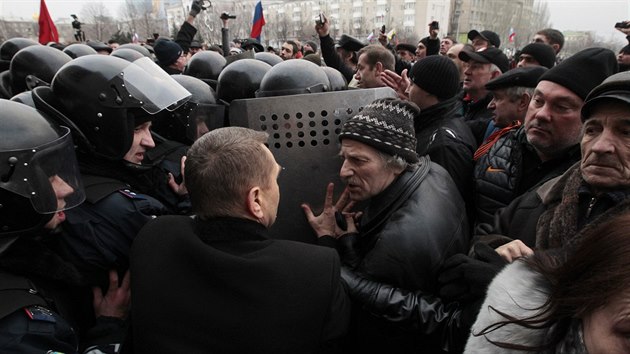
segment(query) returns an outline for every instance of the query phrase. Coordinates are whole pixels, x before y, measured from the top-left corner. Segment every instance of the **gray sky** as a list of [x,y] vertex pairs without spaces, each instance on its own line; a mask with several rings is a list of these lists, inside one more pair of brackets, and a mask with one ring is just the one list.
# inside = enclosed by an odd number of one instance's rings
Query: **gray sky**
[[[630,20],[630,0],[547,0],[549,7],[553,27],[562,31],[573,30],[593,30],[600,36],[607,40],[612,38],[620,41],[624,41],[624,35],[613,29],[614,23],[624,20]],[[79,15],[84,4],[88,2],[102,2],[113,16],[117,12],[124,0],[45,0],[53,19],[66,18],[72,13]],[[21,17],[25,19],[30,19],[39,12],[40,0],[0,0],[0,17]]]

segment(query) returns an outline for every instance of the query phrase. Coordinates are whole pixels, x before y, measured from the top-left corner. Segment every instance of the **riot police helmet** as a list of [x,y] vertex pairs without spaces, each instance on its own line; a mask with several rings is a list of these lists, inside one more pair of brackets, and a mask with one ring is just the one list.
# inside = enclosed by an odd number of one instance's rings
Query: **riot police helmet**
[[279,56],[272,53],[266,52],[259,52],[255,53],[255,59],[260,60],[272,66],[273,66],[282,62],[283,62],[283,59]]
[[80,57],[85,55],[98,54],[93,48],[85,44],[81,43],[75,43],[69,45],[63,49],[63,52],[67,54],[73,59]]
[[176,74],[171,77],[191,93],[191,98],[184,104],[172,112],[166,111],[159,113],[153,121],[152,130],[165,138],[179,142],[190,146],[198,137],[209,131],[225,126],[224,121],[224,106],[217,103],[215,92],[209,85],[199,79],[189,76]]
[[321,67],[322,69],[328,77],[330,85],[330,91],[339,91],[347,89],[347,82],[344,76],[337,69],[330,67]]
[[61,67],[72,60],[70,56],[63,52],[48,46],[29,46],[17,52],[11,61],[10,71],[12,95],[44,85],[50,85],[54,76]]
[[112,54],[116,52],[117,50],[126,49],[130,49],[136,51],[146,57],[151,58],[152,58],[151,53],[148,49],[138,44],[129,43],[121,45],[117,48],[117,49],[112,52]]
[[38,230],[44,227],[56,214],[80,204],[85,198],[70,131],[68,128],[56,124],[41,112],[29,106],[7,100],[0,100],[0,162],[0,249],[4,248],[18,236],[33,230]]
[[203,51],[195,54],[189,61],[183,73],[187,75],[195,77],[204,81],[211,80],[217,80],[226,63],[226,59],[218,53],[213,51]]
[[330,83],[326,74],[320,67],[310,61],[297,59],[289,59],[272,67],[265,75],[260,85],[260,89],[256,93],[256,97],[280,96],[287,95],[322,92],[328,91]]
[[138,51],[135,50],[130,48],[119,48],[115,50],[109,55],[115,57],[116,57],[127,60],[127,61],[132,62],[138,59],[145,57],[145,56]]
[[217,95],[219,99],[229,103],[235,99],[256,98],[256,92],[260,87],[261,83],[266,75],[272,68],[269,64],[255,59],[242,59],[228,64],[218,77]]
[[153,119],[153,115],[165,109],[174,110],[186,101],[190,96],[189,92],[176,82],[149,58],[141,58],[132,63],[120,58],[101,55],[79,57],[66,65],[57,73],[49,90],[34,90],[34,99],[37,107],[61,120],[63,124],[71,127],[81,152],[111,160],[121,160],[131,147],[136,126]]

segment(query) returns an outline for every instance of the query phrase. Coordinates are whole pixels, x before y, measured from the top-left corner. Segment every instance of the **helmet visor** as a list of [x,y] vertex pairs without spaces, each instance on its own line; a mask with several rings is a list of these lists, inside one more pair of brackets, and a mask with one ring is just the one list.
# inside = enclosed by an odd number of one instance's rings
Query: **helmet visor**
[[129,93],[137,99],[142,102],[142,108],[150,114],[154,114],[166,109],[172,111],[187,101],[191,95],[188,91],[167,74],[167,73],[148,58],[144,57],[134,61],[124,69],[122,74],[124,83]]
[[85,196],[74,149],[74,145],[68,128],[60,127],[63,133],[61,137],[47,144],[29,149],[5,152],[10,168],[0,181],[0,187],[29,199],[35,211],[41,214],[53,213],[59,211],[69,209],[85,201]]
[[190,113],[187,126],[187,136],[191,141],[195,141],[199,137],[209,131],[226,126],[225,125],[225,106],[217,104],[198,104]]

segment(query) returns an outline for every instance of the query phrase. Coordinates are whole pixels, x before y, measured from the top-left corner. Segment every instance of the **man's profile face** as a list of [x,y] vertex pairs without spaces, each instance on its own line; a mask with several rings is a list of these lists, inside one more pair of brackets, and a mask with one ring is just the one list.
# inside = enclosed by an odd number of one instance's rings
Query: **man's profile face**
[[151,128],[151,122],[149,121],[138,126],[134,129],[132,145],[130,149],[123,158],[125,161],[130,162],[136,164],[141,164],[144,158],[144,155],[146,151],[156,146],[151,135],[150,126]]
[[630,105],[615,101],[603,101],[596,106],[584,124],[581,144],[582,156],[580,166],[583,178],[590,185],[598,189],[626,188],[630,186]]
[[384,86],[380,78],[380,73],[377,68],[377,65],[371,66],[367,63],[367,56],[364,52],[359,58],[356,71],[355,78],[358,82],[358,87],[363,88],[373,88],[380,87]]
[[350,195],[350,199],[354,201],[362,201],[374,197],[382,192],[393,182],[395,178],[401,171],[394,171],[386,165],[386,163],[377,150],[367,145],[357,141],[346,138],[342,140],[340,154],[343,160],[343,164],[340,171],[340,176],[347,186]]
[[463,86],[464,90],[469,91],[476,91],[485,90],[485,84],[489,82],[492,78],[491,64],[487,63],[482,63],[475,61],[471,59],[463,64],[464,72],[464,77]]
[[65,199],[74,192],[74,189],[65,181],[57,175],[52,175],[49,179],[57,200],[57,211],[44,227],[44,228],[49,230],[53,230],[62,223],[65,219],[65,214],[63,211],[66,205]]
[[513,121],[518,120],[518,108],[519,100],[512,101],[507,93],[507,89],[497,89],[492,91],[493,99],[489,102],[488,107],[493,113],[493,119],[495,126],[501,128],[509,126]]
[[416,51],[415,53],[416,57],[416,61],[423,59],[425,56],[426,58],[426,51],[427,49],[423,42],[419,42],[417,45]]
[[538,83],[530,102],[524,123],[527,139],[536,149],[541,157],[551,157],[576,144],[580,141],[582,125],[580,112],[583,102],[581,98],[565,87],[551,81],[543,80]]

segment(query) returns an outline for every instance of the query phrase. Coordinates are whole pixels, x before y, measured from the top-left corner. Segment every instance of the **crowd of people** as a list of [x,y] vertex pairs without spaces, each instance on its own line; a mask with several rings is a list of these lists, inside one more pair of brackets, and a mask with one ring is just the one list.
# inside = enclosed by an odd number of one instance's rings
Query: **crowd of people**
[[[390,44],[383,32],[377,44],[368,44],[344,34],[335,42],[325,15],[314,25],[320,41],[286,40],[277,54],[252,38],[230,46],[227,14],[223,17],[222,46],[205,49],[196,38],[195,18],[205,8],[196,0],[174,40],[158,36],[152,45],[83,42],[62,46],[41,45],[26,38],[11,38],[0,45],[0,340],[0,353],[344,353],[367,352],[406,353],[629,353],[630,227],[630,76],[630,44],[616,54],[607,48],[586,48],[560,62],[555,58],[565,42],[561,32],[542,28],[511,62],[503,52],[498,34],[487,30],[468,32],[469,43],[458,43],[431,23],[428,36],[413,44]],[[331,111],[340,108],[345,90],[387,95],[348,113],[334,137],[341,160],[338,174],[345,187],[338,196],[332,180],[322,192],[323,204],[283,205],[302,210],[314,242],[299,242],[289,235],[271,235],[282,204],[279,181],[282,170],[272,134],[235,124],[234,102],[305,94]],[[326,127],[329,117],[312,118]],[[322,164],[340,162],[329,155]],[[304,160],[297,168],[316,166]]]

